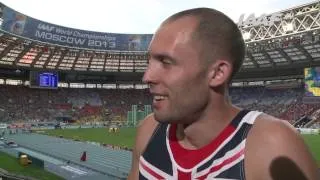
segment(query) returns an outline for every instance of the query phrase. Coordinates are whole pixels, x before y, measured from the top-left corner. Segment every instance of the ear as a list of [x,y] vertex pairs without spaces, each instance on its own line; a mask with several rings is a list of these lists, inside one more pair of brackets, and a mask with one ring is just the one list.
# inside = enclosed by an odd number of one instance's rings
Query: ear
[[223,60],[216,60],[215,62],[210,65],[209,70],[209,74],[208,72],[209,78],[209,86],[211,87],[215,87],[220,86],[227,83],[229,80],[231,76],[232,72],[232,65],[229,61]]

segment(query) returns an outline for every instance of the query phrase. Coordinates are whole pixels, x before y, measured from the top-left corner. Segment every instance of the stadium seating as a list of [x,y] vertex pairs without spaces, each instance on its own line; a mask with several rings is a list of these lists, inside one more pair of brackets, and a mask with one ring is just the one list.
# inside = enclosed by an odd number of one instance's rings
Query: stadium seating
[[[40,89],[33,89],[23,86],[16,86],[0,85],[0,108],[6,110],[0,114],[2,121],[21,122],[43,122],[55,120],[62,117],[70,117],[70,119],[79,120],[83,119],[84,123],[96,120],[105,121],[112,121],[114,117],[118,116],[125,120],[127,112],[131,110],[131,105],[138,104],[138,109],[143,110],[143,105],[152,103],[152,98],[146,89],[83,89],[61,88],[56,90]],[[234,104],[240,107],[249,109],[262,111],[283,119],[290,121],[292,123],[304,116],[310,115],[315,111],[320,108],[320,103],[306,104],[303,102],[304,88],[284,89],[269,89],[265,87],[243,87],[241,88],[231,88],[230,92],[231,98]]]

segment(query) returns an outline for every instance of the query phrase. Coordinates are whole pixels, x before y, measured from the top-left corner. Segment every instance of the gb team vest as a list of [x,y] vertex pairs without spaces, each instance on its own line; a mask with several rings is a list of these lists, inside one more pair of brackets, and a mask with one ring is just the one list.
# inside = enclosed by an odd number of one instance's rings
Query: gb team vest
[[171,180],[176,179],[189,180],[193,179],[202,180],[206,179],[229,180],[234,179],[241,180],[245,180],[244,155],[247,135],[255,120],[262,112],[243,110],[242,109],[224,130],[213,140],[208,145],[196,150],[187,150],[180,145],[176,137],[176,130],[177,126],[164,123],[160,123],[156,128],[145,150],[139,160],[139,180],[152,179],[166,179]]

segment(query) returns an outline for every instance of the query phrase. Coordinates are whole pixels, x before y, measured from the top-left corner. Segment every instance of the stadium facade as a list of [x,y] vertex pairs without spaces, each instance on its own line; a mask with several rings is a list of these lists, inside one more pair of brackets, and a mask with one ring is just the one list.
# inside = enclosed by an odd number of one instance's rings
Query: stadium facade
[[[146,88],[146,85],[141,84],[141,78],[147,66],[147,55],[146,50],[153,34],[119,34],[95,32],[69,28],[41,21],[20,13],[1,3],[0,56],[0,84],[21,84],[30,85],[30,71],[52,71],[60,73],[58,87],[99,88]],[[283,81],[294,81],[299,83],[303,82],[304,68],[320,66],[320,46],[319,41],[320,37],[319,2],[313,2],[282,11],[258,17],[253,15],[240,17],[238,24],[246,41],[247,53],[243,66],[232,84],[233,86],[268,85],[276,83],[287,84]]]
[[[41,21],[18,12],[0,3],[0,103],[0,118],[31,120],[31,129],[35,123],[38,129],[49,125],[50,118],[63,119],[73,115],[79,119],[87,116],[96,119],[101,114],[103,119],[109,112],[128,113],[127,121],[137,122],[137,117],[142,117],[151,112],[147,91],[138,89],[145,89],[149,87],[140,81],[148,63],[147,48],[153,34],[121,34],[87,31],[65,27]],[[269,113],[276,113],[284,119],[297,120],[291,122],[296,127],[311,127],[318,121],[315,127],[319,128],[320,124],[320,89],[320,47],[320,2],[316,1],[274,13],[257,17],[250,15],[246,17],[242,15],[238,21],[238,25],[246,42],[247,50],[245,60],[242,67],[231,84],[232,88],[230,93],[234,95],[232,99],[236,105],[240,104],[247,108],[262,109]],[[124,178],[130,165],[127,151],[124,158],[120,160],[106,162],[101,160],[112,155],[100,158],[101,161],[89,159],[88,165],[98,172]],[[55,152],[53,147],[45,146],[37,147],[32,144],[24,144],[25,147],[41,150],[51,156],[60,153],[62,159],[69,160],[73,163],[78,164],[79,147],[71,147],[71,151],[65,149]],[[301,91],[305,86],[310,94],[301,100]],[[24,124],[10,124],[10,128],[25,128]],[[115,165],[117,161],[127,163],[126,167],[122,170],[123,164]],[[39,92],[38,88],[49,89],[58,89],[63,91],[47,90]],[[38,142],[38,140],[23,140],[23,142]],[[65,151],[69,151],[72,156],[66,157]],[[85,125],[93,126],[84,119]],[[145,111],[138,111],[139,107],[143,107]],[[42,122],[32,123],[39,118]],[[83,123],[77,128],[84,128]]]

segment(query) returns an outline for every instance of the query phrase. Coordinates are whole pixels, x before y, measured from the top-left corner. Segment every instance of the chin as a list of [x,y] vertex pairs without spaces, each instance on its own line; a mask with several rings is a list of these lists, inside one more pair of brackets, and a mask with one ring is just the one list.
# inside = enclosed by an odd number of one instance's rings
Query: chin
[[172,116],[162,115],[158,113],[154,113],[154,117],[157,122],[162,123],[178,123],[178,122],[177,118],[171,117]]
[[170,121],[169,121],[165,118],[160,116],[154,115],[156,121],[160,123],[170,123]]

